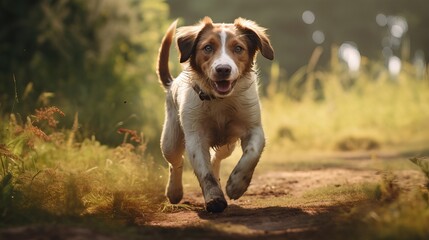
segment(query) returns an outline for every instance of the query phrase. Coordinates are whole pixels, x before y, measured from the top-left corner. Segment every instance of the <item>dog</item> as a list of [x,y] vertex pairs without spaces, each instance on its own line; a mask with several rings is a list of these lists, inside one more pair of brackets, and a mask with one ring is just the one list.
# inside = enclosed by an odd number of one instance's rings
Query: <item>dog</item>
[[[160,81],[166,92],[165,117],[161,139],[161,148],[163,156],[169,164],[169,178],[165,193],[170,203],[175,204],[180,202],[183,196],[182,175],[185,149],[203,193],[206,211],[215,213],[222,212],[228,205],[220,185],[219,172],[221,160],[231,155],[238,141],[240,141],[243,154],[229,177],[226,187],[226,192],[230,199],[238,199],[245,193],[249,185],[254,171],[265,145],[264,132],[261,123],[260,103],[258,95],[258,76],[255,64],[257,52],[269,60],[274,60],[274,52],[264,28],[258,26],[255,22],[241,18],[235,19],[234,24],[214,23],[208,16],[193,26],[182,26],[176,30],[177,20],[171,24],[162,40],[159,51],[157,73]],[[175,32],[179,57],[183,70],[174,80],[169,70],[169,51]]]

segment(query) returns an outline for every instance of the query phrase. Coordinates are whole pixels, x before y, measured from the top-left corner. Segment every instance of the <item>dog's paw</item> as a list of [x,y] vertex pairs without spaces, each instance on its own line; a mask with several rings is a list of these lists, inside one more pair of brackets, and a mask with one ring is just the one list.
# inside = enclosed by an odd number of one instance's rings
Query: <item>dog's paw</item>
[[216,198],[209,200],[206,204],[206,210],[209,212],[214,213],[218,213],[223,212],[226,207],[227,207],[227,203],[225,199],[226,198]]
[[180,202],[182,200],[183,196],[183,190],[182,186],[175,186],[174,188],[172,184],[169,184],[166,189],[166,193],[165,194],[171,204],[176,204]]
[[234,170],[227,181],[226,192],[229,198],[235,200],[241,197],[246,191],[250,183],[252,176],[252,175],[245,171],[242,171],[235,169]]

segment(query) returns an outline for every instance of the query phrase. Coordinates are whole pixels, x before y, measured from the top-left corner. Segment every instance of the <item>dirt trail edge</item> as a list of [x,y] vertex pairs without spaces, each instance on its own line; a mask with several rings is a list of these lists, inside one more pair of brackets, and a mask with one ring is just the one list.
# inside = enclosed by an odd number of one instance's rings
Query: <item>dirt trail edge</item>
[[[158,211],[152,215],[150,221],[142,224],[129,236],[125,232],[126,239],[271,239],[332,239],[327,230],[335,217],[354,206],[361,204],[364,199],[361,191],[353,191],[353,187],[360,186],[364,183],[373,184],[379,182],[383,175],[380,171],[366,169],[362,170],[342,168],[326,168],[317,170],[289,171],[269,171],[256,173],[248,190],[243,197],[235,201],[228,200],[229,207],[222,213],[218,214],[207,213],[204,209],[203,197],[199,188],[189,185],[185,185],[185,197],[179,205],[167,205],[162,211]],[[123,233],[113,234],[99,232],[79,227],[72,227],[51,225],[45,226],[25,226],[0,230],[0,239],[103,239],[107,240],[124,239]],[[400,179],[401,187],[405,189],[415,183],[424,181],[424,177],[417,170],[403,170],[394,172]]]
[[[375,183],[381,177],[381,173],[374,170],[326,169],[322,170],[300,171],[282,171],[268,172],[255,176],[249,189],[241,199],[234,201],[229,200],[229,206],[222,214],[211,214],[204,211],[202,194],[196,189],[185,189],[185,198],[180,205],[156,215],[150,225],[170,228],[190,228],[194,227],[201,228],[232,236],[259,239],[265,236],[270,239],[274,237],[295,236],[301,238],[312,238],[320,228],[329,223],[332,216],[345,208],[353,206],[359,199],[342,198],[340,193],[336,199],[328,199],[318,198],[316,192],[311,196],[306,197],[310,191],[325,187],[338,188],[369,182]],[[212,239],[209,235],[205,235],[206,239]],[[411,173],[405,175],[416,175]]]

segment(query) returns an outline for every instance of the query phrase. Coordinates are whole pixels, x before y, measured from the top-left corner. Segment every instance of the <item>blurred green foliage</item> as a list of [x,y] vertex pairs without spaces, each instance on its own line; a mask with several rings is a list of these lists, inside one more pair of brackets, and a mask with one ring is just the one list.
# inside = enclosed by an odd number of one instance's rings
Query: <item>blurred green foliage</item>
[[15,112],[27,115],[36,108],[46,105],[56,105],[66,113],[65,125],[70,129],[75,112],[79,113],[80,128],[84,136],[96,135],[97,139],[107,143],[119,143],[121,138],[115,131],[120,127],[141,130],[143,125],[147,137],[154,138],[158,135],[162,111],[152,111],[153,105],[161,106],[163,95],[155,73],[155,63],[158,44],[162,36],[162,31],[168,23],[168,5],[161,0],[126,1],[42,0],[33,1],[15,0],[6,0],[0,2],[0,108],[3,113]]

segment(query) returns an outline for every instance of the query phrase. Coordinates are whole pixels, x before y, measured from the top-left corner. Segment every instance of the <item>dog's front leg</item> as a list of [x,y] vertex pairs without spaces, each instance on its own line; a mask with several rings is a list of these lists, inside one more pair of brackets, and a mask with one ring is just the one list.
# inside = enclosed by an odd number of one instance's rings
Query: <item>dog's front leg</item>
[[186,147],[191,164],[197,177],[203,192],[206,207],[207,211],[212,212],[221,212],[227,207],[227,203],[218,181],[214,175],[213,172],[210,161],[210,157],[209,146],[204,141],[197,133],[187,135],[185,136],[186,142]]
[[264,134],[263,130],[261,126],[257,126],[249,131],[249,133],[245,137],[241,139],[242,145],[243,154],[241,158],[236,166],[232,172],[227,182],[226,191],[228,196],[232,199],[237,199],[241,197],[247,189],[250,183],[255,168],[258,162],[262,152],[265,145],[265,141]]

